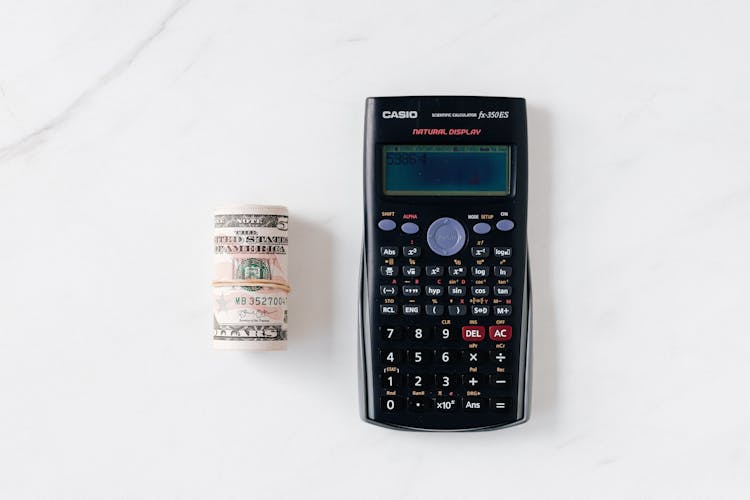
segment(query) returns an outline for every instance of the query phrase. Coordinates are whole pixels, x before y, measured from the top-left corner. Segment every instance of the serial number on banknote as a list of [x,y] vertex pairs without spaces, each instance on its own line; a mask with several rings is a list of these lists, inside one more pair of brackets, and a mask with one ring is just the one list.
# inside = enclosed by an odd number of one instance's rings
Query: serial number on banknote
[[282,306],[287,304],[287,296],[251,296],[249,297],[239,297],[235,298],[235,303],[242,305],[274,306]]

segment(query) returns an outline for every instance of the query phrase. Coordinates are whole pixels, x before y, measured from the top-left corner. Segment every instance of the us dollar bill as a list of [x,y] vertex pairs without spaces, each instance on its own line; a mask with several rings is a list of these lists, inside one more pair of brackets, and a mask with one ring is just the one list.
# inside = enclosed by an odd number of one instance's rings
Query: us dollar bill
[[240,286],[226,284],[234,280],[271,280],[277,283],[288,283],[288,210],[282,206],[252,205],[234,205],[217,209],[214,214],[214,285],[213,289],[214,317],[213,341],[214,347],[222,349],[269,350],[286,350],[288,315],[288,291],[283,288],[266,285]]

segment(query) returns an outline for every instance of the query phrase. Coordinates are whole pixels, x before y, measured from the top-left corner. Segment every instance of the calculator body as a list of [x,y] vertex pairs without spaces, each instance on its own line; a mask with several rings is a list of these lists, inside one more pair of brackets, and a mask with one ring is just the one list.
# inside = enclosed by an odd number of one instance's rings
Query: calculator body
[[530,291],[526,237],[528,169],[525,100],[517,98],[416,96],[369,98],[366,104],[364,171],[364,238],[360,284],[359,330],[360,414],[365,421],[392,428],[414,430],[488,430],[521,423],[528,417],[530,321]]

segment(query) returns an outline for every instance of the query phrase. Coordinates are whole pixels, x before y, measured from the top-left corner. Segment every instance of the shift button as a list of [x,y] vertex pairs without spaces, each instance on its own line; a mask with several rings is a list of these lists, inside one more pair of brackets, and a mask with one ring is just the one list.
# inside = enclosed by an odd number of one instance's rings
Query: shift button
[[378,226],[381,230],[388,231],[395,229],[396,225],[396,224],[393,220],[389,219],[383,219],[378,222]]

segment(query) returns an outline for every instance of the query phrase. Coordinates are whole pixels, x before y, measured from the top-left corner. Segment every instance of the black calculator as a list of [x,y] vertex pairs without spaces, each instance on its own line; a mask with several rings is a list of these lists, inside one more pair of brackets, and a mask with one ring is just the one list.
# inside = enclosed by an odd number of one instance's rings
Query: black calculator
[[369,97],[366,103],[364,167],[364,239],[361,274],[359,323],[360,411],[364,421],[392,428],[411,430],[488,430],[521,423],[528,418],[531,303],[527,250],[527,133],[525,99],[518,98],[449,96]]

